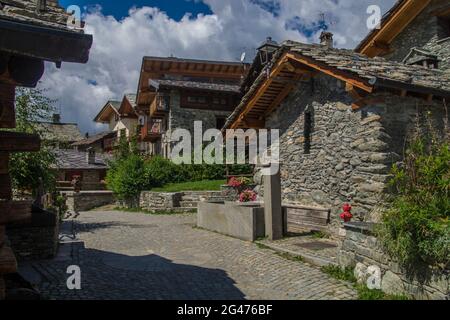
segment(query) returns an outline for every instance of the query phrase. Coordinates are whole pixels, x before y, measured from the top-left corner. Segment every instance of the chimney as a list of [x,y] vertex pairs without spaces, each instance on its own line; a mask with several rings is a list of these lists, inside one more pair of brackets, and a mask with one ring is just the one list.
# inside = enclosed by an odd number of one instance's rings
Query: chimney
[[333,33],[323,31],[320,36],[320,41],[321,45],[325,46],[329,48],[333,48]]
[[61,119],[61,118],[60,114],[53,114],[53,123],[60,123]]
[[39,12],[43,12],[47,10],[47,0],[36,0],[36,10],[39,14]]
[[96,162],[96,154],[95,150],[91,147],[86,150],[87,163],[90,164],[95,164]]

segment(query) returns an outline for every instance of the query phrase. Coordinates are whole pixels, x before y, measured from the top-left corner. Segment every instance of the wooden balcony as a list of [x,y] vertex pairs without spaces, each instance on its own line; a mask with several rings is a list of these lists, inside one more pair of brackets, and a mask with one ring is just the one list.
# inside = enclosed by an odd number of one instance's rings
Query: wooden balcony
[[147,142],[155,142],[162,137],[162,133],[163,134],[165,130],[163,126],[163,119],[151,119],[143,126],[141,128],[141,140]]
[[166,113],[169,112],[170,106],[170,97],[167,95],[158,94],[153,100],[153,101],[150,107],[150,116],[153,117],[161,117],[165,116]]

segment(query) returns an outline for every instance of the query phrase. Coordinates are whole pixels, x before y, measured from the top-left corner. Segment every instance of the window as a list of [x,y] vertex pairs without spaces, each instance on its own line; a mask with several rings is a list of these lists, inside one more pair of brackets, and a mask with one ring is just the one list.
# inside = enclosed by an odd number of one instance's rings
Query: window
[[304,145],[304,153],[306,154],[310,154],[311,145],[312,125],[312,115],[310,112],[306,112],[304,118],[304,140],[305,138]]
[[123,138],[121,137],[126,137],[126,129],[121,129],[120,132],[120,137]]
[[158,106],[157,104],[158,110],[164,111],[168,111],[169,110],[170,102],[170,96],[166,94],[162,94],[158,96]]
[[439,23],[439,37],[440,39],[444,39],[450,37],[450,17],[440,17],[439,20],[438,25]]
[[222,98],[216,97],[214,98],[213,99],[213,104],[218,105],[223,105],[221,106],[228,105],[228,99],[226,98]]
[[207,102],[207,98],[203,96],[188,96],[187,100],[189,103],[200,104],[205,104]]
[[224,117],[217,117],[216,120],[216,129],[217,129],[221,130],[225,125],[226,121],[226,118]]

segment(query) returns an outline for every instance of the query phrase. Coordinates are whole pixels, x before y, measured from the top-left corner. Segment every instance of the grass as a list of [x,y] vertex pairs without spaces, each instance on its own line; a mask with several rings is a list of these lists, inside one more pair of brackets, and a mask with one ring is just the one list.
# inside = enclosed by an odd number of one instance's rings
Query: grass
[[276,254],[281,257],[288,260],[298,262],[304,262],[304,259],[300,256],[298,256],[283,252],[278,252],[277,250]]
[[313,232],[312,237],[312,238],[317,239],[328,239],[329,237],[329,235],[321,231],[315,231],[317,232]]
[[198,181],[179,183],[169,184],[165,186],[160,188],[155,188],[151,191],[158,192],[172,192],[195,191],[221,191],[221,186],[226,184],[226,180],[205,180],[203,181]]
[[362,284],[358,284],[353,272],[352,268],[348,268],[342,269],[341,267],[332,265],[321,267],[321,271],[327,274],[336,279],[350,282],[354,286],[358,293],[358,299],[361,300],[409,300],[408,296],[402,295],[391,295],[387,294],[380,290],[374,289],[370,289],[366,286]]

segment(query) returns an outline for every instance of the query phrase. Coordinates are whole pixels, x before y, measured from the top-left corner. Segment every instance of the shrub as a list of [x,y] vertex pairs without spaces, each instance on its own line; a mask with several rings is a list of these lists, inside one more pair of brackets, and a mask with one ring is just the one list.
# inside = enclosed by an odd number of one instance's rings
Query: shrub
[[132,154],[123,159],[115,161],[110,164],[111,167],[107,174],[106,181],[108,188],[113,191],[120,200],[124,200],[131,199],[139,195],[141,191],[151,187],[151,182],[147,179],[145,170],[144,161],[139,155]]
[[439,142],[435,139],[428,139],[424,137],[416,137],[405,153],[405,159],[402,166],[395,165],[392,171],[393,177],[390,182],[394,195],[391,200],[391,208],[384,213],[378,233],[387,252],[396,257],[402,265],[409,266],[416,265],[417,263],[436,266],[448,267],[450,252],[450,225],[449,221],[450,209],[450,149],[448,141]]
[[189,180],[189,173],[187,169],[180,165],[176,165],[171,161],[162,157],[158,156],[145,162],[145,174],[146,178],[153,187],[160,187],[165,185],[169,183],[173,183],[184,182]]

